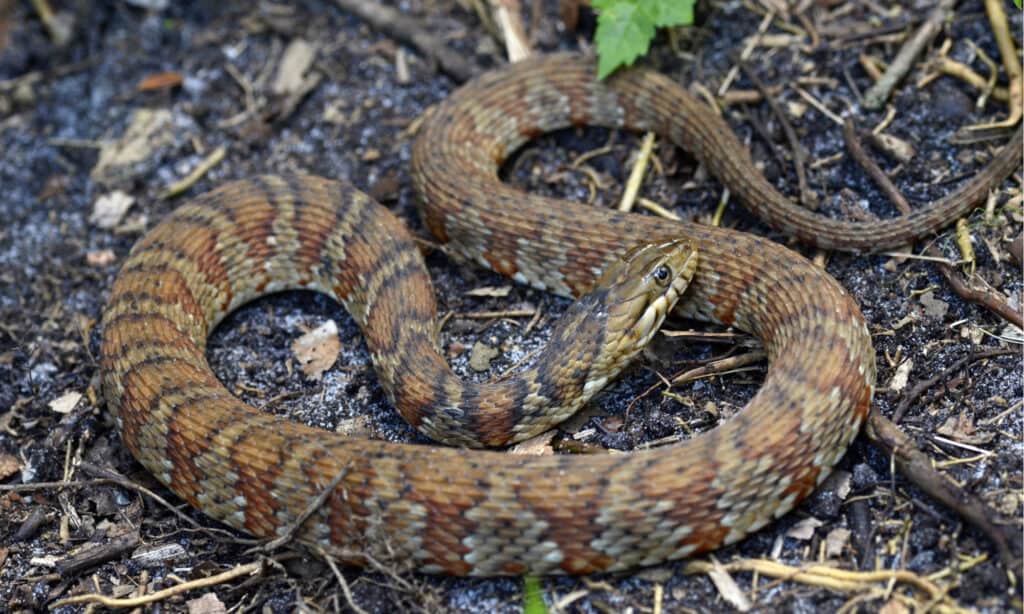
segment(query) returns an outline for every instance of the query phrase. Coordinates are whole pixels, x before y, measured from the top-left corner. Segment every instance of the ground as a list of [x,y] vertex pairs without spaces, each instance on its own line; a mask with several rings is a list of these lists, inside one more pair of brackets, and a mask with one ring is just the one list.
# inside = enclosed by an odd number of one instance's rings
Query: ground
[[[483,380],[502,373],[540,345],[566,302],[445,257],[419,225],[409,174],[410,149],[419,116],[458,86],[418,53],[328,2],[171,4],[163,9],[140,8],[147,2],[59,3],[57,16],[70,18],[69,39],[59,47],[28,3],[0,2],[0,482],[7,485],[82,480],[76,488],[34,487],[0,493],[0,609],[28,612],[84,592],[126,597],[213,575],[264,558],[165,490],[124,451],[98,388],[98,320],[119,264],[142,233],[188,197],[228,180],[262,172],[299,170],[350,181],[400,214],[423,239],[445,323],[443,343],[460,375]],[[770,237],[820,261],[856,299],[871,325],[880,373],[876,409],[888,417],[913,393],[899,424],[951,479],[1014,523],[1018,551],[1022,505],[1020,330],[956,296],[929,260],[888,255],[815,254],[760,224],[736,202],[728,202],[721,224]],[[844,150],[841,129],[798,92],[802,91],[868,130],[888,113],[864,111],[858,97],[872,82],[857,57],[866,53],[889,62],[928,6],[826,3],[765,21],[765,3],[699,2],[697,28],[658,38],[646,63],[723,104],[723,112],[775,186],[794,197],[796,181],[780,126],[764,102],[734,103],[754,86],[735,66],[736,53],[764,28],[747,61],[783,107],[808,153],[809,183],[825,214],[837,217],[893,216],[896,212]],[[945,590],[938,604],[995,612],[1021,608],[1020,594],[987,538],[891,470],[889,459],[861,436],[841,461],[834,479],[786,517],[711,559],[726,564],[768,558],[796,569],[817,562],[850,570],[904,570]],[[313,425],[394,440],[428,443],[395,416],[378,385],[359,333],[339,305],[313,294],[290,292],[243,307],[218,328],[210,343],[208,358],[225,384],[245,400]],[[690,436],[735,413],[758,388],[764,364],[663,390],[659,378],[743,349],[744,337],[710,345],[663,337],[558,438],[578,447],[626,449]],[[331,609],[519,612],[523,606],[523,579],[469,580],[343,569],[350,598],[321,559],[279,550],[262,573],[163,599],[163,611],[184,611],[206,592],[229,609]],[[1006,116],[1005,102],[976,105],[977,91],[948,75],[921,86],[928,64],[920,62],[894,95],[889,133],[911,144],[917,154],[906,163],[875,154],[916,207],[966,181],[987,161],[997,142],[950,145],[957,128]],[[640,138],[591,128],[540,137],[506,166],[505,180],[528,189],[607,206],[617,203]],[[540,579],[540,592],[554,611],[709,611],[738,607],[726,586],[686,561],[614,576]],[[928,603],[930,596],[912,583],[860,582],[843,590],[800,578],[783,581],[736,568],[731,575],[755,611],[906,611]],[[1019,309],[1024,282],[1009,245],[1021,233],[1020,173],[994,190],[991,206],[967,217],[980,276]],[[707,223],[723,189],[682,151],[661,143],[654,149],[661,169],[651,173],[640,194],[691,221]],[[438,43],[448,45],[480,70],[503,63],[503,50],[473,12],[449,0],[415,0],[399,4]],[[952,40],[951,56],[988,75],[983,55],[1000,58],[981,2],[960,4],[926,56]],[[588,47],[594,19],[585,9],[578,31],[569,32],[554,6],[526,6],[528,31],[538,52]],[[290,347],[295,338],[329,320],[337,323],[341,345],[338,361],[317,382],[304,375]],[[304,50],[300,39],[316,50],[308,79],[273,91],[282,57]],[[166,191],[221,147],[226,154],[180,196]],[[135,200],[126,213],[105,222],[93,209],[118,191]],[[929,242],[957,260],[953,229],[900,251],[918,255]],[[107,558],[75,567],[75,555],[96,545],[109,549]],[[784,162],[774,156],[753,123],[763,124]],[[609,151],[574,167],[574,159],[610,143]],[[972,351],[1004,352],[957,367]],[[149,488],[180,512],[176,515],[139,489]],[[1011,8],[1011,31],[1020,36],[1020,13]],[[694,323],[673,321],[667,328],[692,331]],[[915,385],[935,375],[934,387],[915,391]],[[148,131],[133,147],[125,133]],[[720,98],[725,80],[735,98]],[[809,23],[820,38],[805,37]]]

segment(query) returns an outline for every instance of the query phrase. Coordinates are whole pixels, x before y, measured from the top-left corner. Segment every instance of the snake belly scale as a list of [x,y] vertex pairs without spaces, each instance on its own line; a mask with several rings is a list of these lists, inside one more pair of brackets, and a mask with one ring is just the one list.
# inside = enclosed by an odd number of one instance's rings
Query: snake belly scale
[[[711,150],[676,125],[679,116],[644,89],[627,92],[583,85],[592,65],[564,55],[508,73],[483,79],[452,96],[423,128],[415,146],[413,172],[427,227],[458,253],[518,280],[565,295],[583,294],[601,272],[637,243],[681,241],[694,245],[700,257],[690,287],[676,305],[677,314],[746,329],[764,342],[770,364],[761,389],[737,416],[699,437],[670,446],[625,454],[528,457],[485,451],[348,438],[264,414],[234,398],[214,376],[205,360],[206,335],[225,314],[257,296],[288,288],[313,288],[343,302],[365,334],[382,384],[401,412],[417,425],[459,386],[437,376],[449,372],[438,349],[433,292],[413,240],[396,217],[347,185],[309,176],[264,177],[227,184],[182,206],[138,243],[122,267],[105,312],[101,362],[104,394],[120,425],[125,444],[147,469],[187,502],[219,521],[261,537],[284,534],[328,484],[338,485],[300,528],[295,538],[357,562],[361,553],[403,561],[419,571],[463,575],[587,573],[654,564],[730,544],[790,510],[823,480],[858,431],[869,409],[875,378],[874,353],[865,321],[853,299],[826,273],[781,245],[746,234],[594,209],[524,194],[500,183],[495,170],[507,154],[533,134],[567,125],[594,122],[657,130],[700,156]],[[499,420],[483,430],[516,431]],[[517,415],[511,400],[496,415]],[[461,392],[464,406],[475,403],[472,393]]]

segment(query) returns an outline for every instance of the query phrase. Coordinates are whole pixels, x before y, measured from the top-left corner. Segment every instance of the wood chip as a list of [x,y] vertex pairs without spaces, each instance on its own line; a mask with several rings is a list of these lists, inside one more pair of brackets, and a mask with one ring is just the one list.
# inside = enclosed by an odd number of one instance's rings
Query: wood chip
[[93,250],[89,250],[86,254],[86,261],[89,266],[96,267],[104,267],[108,266],[116,261],[116,254],[112,249],[106,248],[105,249]]
[[751,602],[729,573],[718,561],[714,561],[713,567],[707,571],[708,576],[722,597],[726,601],[736,609],[741,612],[746,612],[750,610],[752,606]]
[[914,364],[912,359],[907,359],[898,366],[888,386],[888,390],[896,392],[903,390],[906,386],[908,382],[909,376],[913,368]]
[[111,229],[116,227],[122,220],[135,201],[134,197],[120,190],[115,190],[98,198],[94,204],[92,213],[88,221],[101,229]]
[[296,38],[289,43],[278,66],[274,81],[271,86],[272,93],[279,95],[293,94],[303,90],[305,75],[312,65],[317,53],[317,48],[301,38]]
[[802,541],[808,541],[814,536],[815,530],[825,524],[820,520],[813,517],[809,517],[801,520],[794,525],[786,532],[786,536],[795,539]]
[[551,442],[557,432],[557,429],[551,429],[540,434],[516,444],[508,449],[508,454],[527,455],[554,455],[554,450],[551,445]]
[[82,398],[82,393],[75,391],[70,391],[52,401],[48,405],[53,411],[62,414],[69,414],[75,407]]
[[844,549],[849,542],[851,531],[845,528],[835,528],[828,533],[825,539],[825,557],[829,559],[839,558],[842,554]]
[[325,371],[329,369],[336,361],[340,350],[340,343],[337,326],[333,320],[329,320],[320,326],[306,333],[294,341],[291,346],[292,353],[300,364],[300,368],[307,377],[314,380],[319,380]]
[[511,290],[510,284],[505,286],[487,286],[473,289],[465,292],[465,296],[482,297],[504,298],[508,296]]

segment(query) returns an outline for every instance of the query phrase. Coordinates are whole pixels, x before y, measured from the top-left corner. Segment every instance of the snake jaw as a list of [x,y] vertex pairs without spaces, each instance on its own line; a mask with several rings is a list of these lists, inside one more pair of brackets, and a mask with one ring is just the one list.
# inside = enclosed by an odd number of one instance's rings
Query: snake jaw
[[620,356],[615,360],[623,363],[614,371],[615,375],[648,344],[687,287],[697,268],[697,251],[691,244],[683,239],[655,243],[643,243],[630,250],[618,261],[610,265],[597,283],[597,287],[606,289],[607,295],[605,300],[608,311],[607,335],[604,352],[611,364],[611,356]]

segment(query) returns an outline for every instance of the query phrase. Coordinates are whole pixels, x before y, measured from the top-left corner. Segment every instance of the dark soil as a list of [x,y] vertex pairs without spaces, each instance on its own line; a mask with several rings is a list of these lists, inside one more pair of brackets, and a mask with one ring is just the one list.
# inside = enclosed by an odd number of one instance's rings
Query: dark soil
[[[57,7],[74,19],[71,40],[57,48],[29,4],[0,1],[0,413],[0,482],[14,484],[103,477],[76,466],[83,460],[148,487],[207,528],[215,525],[149,477],[124,449],[98,392],[98,320],[118,265],[141,234],[185,199],[234,177],[298,169],[351,182],[398,212],[423,236],[408,175],[412,128],[420,115],[458,86],[418,55],[327,2],[197,3],[150,12],[129,2],[66,2]],[[950,478],[1020,526],[1022,475],[1021,357],[1017,351],[943,374],[957,360],[977,350],[1020,347],[1021,333],[984,309],[958,299],[929,261],[891,257],[825,254],[825,267],[855,296],[872,327],[880,372],[876,408],[888,416],[918,381],[943,373],[938,383],[911,404],[900,425]],[[140,582],[150,592],[257,560],[226,531],[200,532],[136,489],[107,485],[0,493],[0,611],[41,610],[66,597],[92,592],[126,597]],[[738,544],[713,554],[719,562],[766,558],[797,567],[820,562],[852,570],[907,569],[949,591],[946,601],[990,613],[1020,608],[1020,586],[1013,587],[989,540],[890,470],[890,462],[862,437],[840,463],[836,478],[788,516]],[[357,329],[338,304],[311,293],[287,293],[260,300],[231,315],[210,340],[209,359],[224,383],[247,401],[326,429],[355,428],[378,438],[426,443],[388,407]],[[810,157],[809,181],[828,216],[894,216],[895,211],[850,157],[827,161],[844,150],[841,129],[799,96],[798,87],[868,130],[886,115],[861,109],[857,95],[872,84],[857,60],[863,52],[891,61],[905,32],[928,7],[852,2],[806,10],[822,36],[819,44],[779,38],[801,21],[778,18],[766,33],[777,42],[757,48],[748,62],[778,96]],[[742,347],[690,344],[665,337],[558,437],[594,446],[621,449],[706,429],[739,410],[758,388],[764,366],[638,397],[671,374]],[[433,251],[427,256],[443,313],[453,312],[442,337],[457,372],[481,380],[501,374],[542,343],[567,301],[515,286],[503,298],[465,296],[468,290],[511,283]],[[949,76],[917,88],[924,66],[920,63],[891,101],[897,115],[887,132],[912,144],[917,155],[906,165],[875,154],[914,205],[921,206],[969,178],[986,162],[996,143],[950,146],[949,137],[960,127],[1006,116],[1002,102],[975,108],[976,91]],[[686,561],[618,576],[540,580],[546,602],[579,612],[719,611],[732,608],[706,574],[684,574]],[[594,207],[617,203],[639,138],[593,129],[567,131],[539,139],[507,165],[506,180],[527,189],[588,201],[588,175],[570,167],[578,155],[612,142],[611,152],[587,162],[608,187],[596,192]],[[521,611],[522,579],[471,580],[344,570],[355,603],[365,611]],[[699,26],[683,35],[681,53],[660,36],[646,62],[680,81],[716,92],[763,17],[750,3],[700,3]],[[164,600],[160,611],[185,611],[188,602],[210,591],[230,610],[347,609],[346,600],[328,567],[317,558],[292,558],[264,573]],[[758,611],[868,611],[929,601],[903,584],[846,592],[736,572],[733,576]],[[1020,309],[1024,280],[1007,247],[1021,233],[1020,174],[994,192],[994,208],[969,217],[979,275]],[[641,194],[690,220],[707,222],[722,188],[682,152],[661,144],[656,151],[665,173],[650,172]],[[474,15],[450,0],[415,0],[400,4],[434,36],[483,68],[503,63],[501,48]],[[119,139],[140,108],[169,113],[172,137],[114,176],[92,177],[101,142]],[[724,114],[783,193],[797,196],[793,164],[780,165],[750,123],[757,117],[787,157],[789,148],[766,103],[725,107]],[[934,47],[951,38],[952,56],[988,74],[967,40],[995,59],[999,57],[982,4],[964,1]],[[335,366],[316,383],[303,376],[289,348],[292,340],[329,319],[337,322],[343,349]],[[297,37],[318,48],[313,70],[323,78],[306,96],[294,101],[268,92],[283,51]],[[537,20],[526,19],[538,52],[589,45],[594,20],[586,14],[577,33],[566,32],[553,2]],[[134,531],[143,544],[104,562],[71,571],[63,564],[71,555]],[[126,218],[112,231],[89,221],[96,199],[118,189],[136,198]],[[164,190],[222,144],[228,155],[180,198],[161,198]],[[721,224],[771,237],[813,257],[730,202]],[[463,313],[536,308],[542,315],[525,337],[529,317],[473,319]],[[142,79],[168,71],[184,76],[178,87],[139,92]],[[477,342],[499,350],[488,371],[478,374],[468,364]],[[148,563],[137,556],[155,546],[175,546],[177,554]],[[64,414],[49,405],[69,392],[84,396]],[[948,257],[959,258],[950,229],[935,241]],[[412,78],[399,84],[395,62],[402,53]],[[826,537],[839,537],[840,551],[825,557]],[[1020,12],[1012,9],[1011,32],[1021,35]],[[741,74],[732,90],[754,89]],[[792,530],[818,520],[807,534]]]

